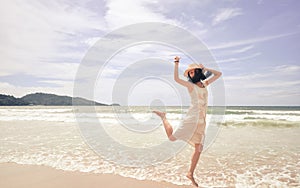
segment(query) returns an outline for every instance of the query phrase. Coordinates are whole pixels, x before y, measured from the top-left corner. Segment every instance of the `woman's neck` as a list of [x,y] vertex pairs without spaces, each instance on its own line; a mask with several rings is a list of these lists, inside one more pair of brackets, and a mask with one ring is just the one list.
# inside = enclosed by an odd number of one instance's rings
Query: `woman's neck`
[[200,81],[196,83],[195,84],[201,88],[205,88],[204,84]]

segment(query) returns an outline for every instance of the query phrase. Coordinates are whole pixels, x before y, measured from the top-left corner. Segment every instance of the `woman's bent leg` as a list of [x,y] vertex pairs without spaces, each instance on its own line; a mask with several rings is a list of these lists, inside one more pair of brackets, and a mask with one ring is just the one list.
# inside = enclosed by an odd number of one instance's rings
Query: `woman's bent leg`
[[164,112],[156,111],[152,111],[161,118],[166,132],[168,138],[172,141],[176,140],[176,138],[172,135],[173,131],[173,129],[171,125],[166,118],[166,113]]

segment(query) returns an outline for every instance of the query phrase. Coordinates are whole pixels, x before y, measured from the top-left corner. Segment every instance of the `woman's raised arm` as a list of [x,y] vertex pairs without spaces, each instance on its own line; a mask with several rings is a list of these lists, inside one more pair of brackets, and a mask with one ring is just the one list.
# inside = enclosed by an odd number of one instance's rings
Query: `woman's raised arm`
[[210,72],[213,74],[213,77],[210,78],[205,81],[206,83],[204,84],[208,85],[210,84],[219,78],[222,74],[222,73],[216,70],[204,67],[201,63],[200,66],[202,66],[202,69]]
[[176,56],[174,59],[174,65],[175,63],[174,72],[174,80],[181,85],[182,85],[188,88],[190,92],[191,92],[193,88],[193,84],[190,83],[190,82],[180,79],[178,74],[178,70],[180,57]]

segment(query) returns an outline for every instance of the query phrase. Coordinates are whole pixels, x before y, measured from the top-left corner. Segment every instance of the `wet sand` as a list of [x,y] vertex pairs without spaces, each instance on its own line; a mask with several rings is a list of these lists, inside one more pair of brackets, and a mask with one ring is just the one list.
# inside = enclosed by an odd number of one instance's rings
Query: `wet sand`
[[116,175],[108,174],[96,174],[88,173],[74,172],[59,170],[50,167],[30,165],[23,165],[12,163],[4,163],[0,165],[0,188],[21,188],[25,187],[36,188],[54,188],[52,187],[61,188],[68,187],[77,188],[81,188],[85,187],[94,188],[104,187],[109,188],[118,188],[122,187],[139,188],[176,188],[193,187],[191,186],[177,186],[169,183],[163,182],[157,182],[146,180],[138,180],[131,178],[127,178]]

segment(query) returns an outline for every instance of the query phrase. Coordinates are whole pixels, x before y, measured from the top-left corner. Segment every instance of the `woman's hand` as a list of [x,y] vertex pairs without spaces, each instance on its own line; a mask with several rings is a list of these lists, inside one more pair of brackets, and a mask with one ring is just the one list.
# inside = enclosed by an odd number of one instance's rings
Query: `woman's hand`
[[203,64],[199,64],[199,67],[204,70],[205,70],[205,68]]
[[176,56],[174,59],[174,62],[179,62],[180,58],[180,56]]

